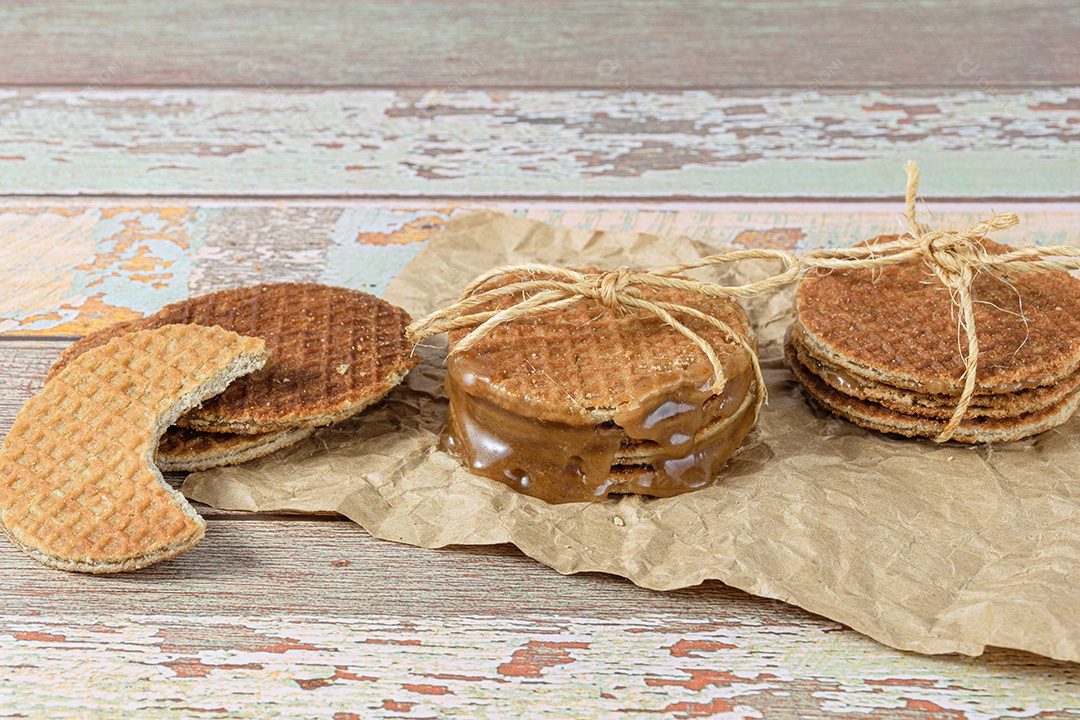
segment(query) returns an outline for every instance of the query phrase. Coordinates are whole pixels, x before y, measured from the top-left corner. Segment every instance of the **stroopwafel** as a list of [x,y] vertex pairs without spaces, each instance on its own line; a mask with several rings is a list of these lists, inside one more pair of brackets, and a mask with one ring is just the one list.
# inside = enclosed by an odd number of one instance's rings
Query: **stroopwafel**
[[171,325],[121,336],[72,360],[65,369],[56,373],[20,411],[0,451],[0,517],[4,531],[23,551],[42,563],[64,570],[101,573],[136,569],[181,554],[201,539],[206,525],[181,495],[167,486],[152,460],[160,436],[177,416],[223,390],[229,382],[262,366],[267,358],[264,341],[224,330],[193,325]]
[[[962,389],[964,366],[953,298],[920,258],[872,269],[813,270],[799,286],[787,352],[788,361],[810,395],[823,406],[864,427],[906,435],[934,437],[943,429],[956,406]],[[1080,281],[1062,271],[1004,274],[988,270],[976,274],[972,287],[979,349],[974,397],[953,439],[970,443],[1016,440],[1048,429],[1069,419],[1077,406],[1080,386]],[[1010,248],[985,239],[979,242],[988,253],[1002,254]],[[886,235],[869,243],[888,242],[897,238]]]
[[[746,353],[710,324],[688,316],[683,322],[714,348],[728,382],[719,394],[712,392],[713,369],[700,350],[683,335],[654,316],[611,309],[593,300],[584,300],[570,307],[515,320],[493,329],[467,350],[450,355],[445,383],[451,404],[445,440],[473,472],[502,482],[519,491],[551,502],[594,501],[612,494],[674,495],[708,485],[716,477],[753,426],[760,391]],[[750,338],[746,314],[736,302],[682,290],[650,288],[643,291],[648,298],[688,306],[722,320],[743,338]],[[521,299],[503,296],[473,310],[480,312],[505,308]],[[520,278],[510,275],[480,288],[479,292],[510,283]],[[454,329],[448,337],[451,351],[468,331]]]
[[167,441],[185,439],[186,451],[174,441],[161,458],[180,453],[190,460],[195,446],[202,457],[232,457],[242,443],[252,452],[268,447],[265,441],[246,441],[221,434],[277,435],[275,449],[304,436],[297,429],[326,425],[349,417],[380,399],[400,382],[416,361],[404,332],[410,318],[405,311],[364,292],[307,283],[281,283],[219,291],[170,305],[150,317],[113,325],[77,341],[64,352],[50,371],[50,378],[81,353],[128,332],[175,323],[214,325],[265,339],[272,357],[263,369],[234,383],[225,393],[192,410],[176,422],[184,428],[218,434],[200,438],[191,434],[168,436]]
[[241,463],[261,457],[296,443],[312,434],[318,428],[312,427],[289,428],[260,434],[216,433],[193,430],[176,426],[168,429],[159,443],[155,457],[158,468],[164,471],[192,472]]

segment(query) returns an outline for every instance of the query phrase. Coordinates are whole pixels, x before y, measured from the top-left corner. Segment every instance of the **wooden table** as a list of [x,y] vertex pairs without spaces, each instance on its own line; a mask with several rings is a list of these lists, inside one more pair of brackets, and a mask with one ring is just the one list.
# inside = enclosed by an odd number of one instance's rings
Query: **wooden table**
[[[379,292],[452,214],[486,206],[572,227],[633,229],[741,246],[801,248],[845,244],[898,227],[903,160],[919,160],[932,210],[946,221],[981,217],[990,209],[1020,211],[1025,225],[1008,238],[1039,243],[1076,242],[1080,217],[1080,14],[1072,0],[1042,0],[1022,8],[997,0],[969,9],[937,1],[708,3],[559,1],[305,3],[276,0],[140,2],[6,2],[0,9],[0,432],[5,432],[60,350],[86,332],[196,293],[263,280],[312,280]],[[890,650],[828,619],[714,583],[665,594],[602,575],[561,576],[509,547],[426,550],[380,542],[342,518],[256,515],[201,508],[209,527],[204,543],[175,561],[115,577],[84,577],[44,569],[4,542],[0,552],[0,717],[672,717],[998,718],[1080,714],[1078,666],[997,648],[978,658],[926,657]]]

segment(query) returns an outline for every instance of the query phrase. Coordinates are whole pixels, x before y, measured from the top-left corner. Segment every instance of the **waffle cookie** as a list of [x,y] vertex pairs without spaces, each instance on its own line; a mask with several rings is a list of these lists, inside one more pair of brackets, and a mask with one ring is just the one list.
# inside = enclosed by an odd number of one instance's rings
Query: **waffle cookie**
[[[963,388],[964,361],[957,330],[957,312],[949,292],[919,258],[871,269],[812,271],[798,287],[792,328],[786,344],[787,361],[809,395],[827,409],[864,427],[909,436],[935,437],[943,430],[956,407]],[[968,443],[1012,441],[1036,434],[1069,420],[1080,401],[1080,282],[1065,272],[1015,273],[1007,276],[987,270],[977,274],[972,286],[979,351],[974,398],[952,439]],[[1010,248],[985,239],[980,242],[989,253],[1001,254]],[[896,240],[891,235],[871,240],[871,244]]]
[[184,415],[177,422],[181,427],[215,433],[259,434],[326,425],[349,417],[380,399],[399,383],[416,361],[404,332],[410,318],[404,310],[363,292],[317,284],[281,283],[219,291],[170,305],[150,317],[115,325],[90,335],[69,347],[50,371],[50,377],[83,352],[127,332],[176,323],[211,325],[265,339],[271,358],[263,369],[232,384],[226,392]]
[[[714,347],[728,382],[719,393],[713,393],[713,368],[698,347],[656,317],[613,310],[589,299],[566,308],[512,321],[493,329],[472,346],[449,357],[445,383],[451,406],[443,441],[474,473],[505,483],[517,491],[551,502],[595,501],[613,494],[640,494],[665,497],[704,487],[715,479],[755,423],[759,389],[747,354],[717,329],[695,318],[679,318]],[[747,317],[737,302],[681,290],[647,289],[645,297],[692,307],[723,321],[744,338],[750,338]],[[475,310],[501,309],[521,299],[503,296]],[[451,351],[469,331],[456,329],[448,335]],[[481,287],[481,291],[519,280],[512,275]]]
[[122,336],[83,354],[51,378],[20,412],[0,449],[0,518],[5,533],[17,546],[41,563],[63,570],[100,573],[133,570],[180,554],[202,539],[206,525],[182,496],[167,485],[152,461],[160,435],[181,414],[221,391],[233,380],[262,366],[267,358],[264,341],[224,330],[193,325],[171,325]]
[[261,457],[296,443],[312,434],[318,428],[310,427],[299,427],[257,434],[219,433],[206,432],[173,426],[168,429],[159,443],[155,457],[155,463],[161,471],[173,471],[192,472],[241,463]]

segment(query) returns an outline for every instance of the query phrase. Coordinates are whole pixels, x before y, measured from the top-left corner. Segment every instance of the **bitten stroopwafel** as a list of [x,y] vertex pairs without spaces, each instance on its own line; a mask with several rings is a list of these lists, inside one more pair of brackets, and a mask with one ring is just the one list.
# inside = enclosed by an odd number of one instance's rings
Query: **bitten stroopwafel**
[[[582,298],[550,312],[522,317],[489,330],[466,348],[460,347],[470,330],[450,329],[446,385],[450,406],[445,437],[449,449],[461,456],[472,472],[504,483],[518,491],[550,502],[595,501],[614,494],[674,495],[706,486],[717,476],[755,423],[763,388],[758,382],[746,314],[733,299],[666,287],[644,287],[639,290],[642,300],[691,309],[727,327],[728,331],[692,315],[678,318],[713,350],[716,366],[682,332],[653,314],[616,309],[595,298]],[[543,273],[502,275],[476,288],[476,294],[511,286],[520,281],[545,280]],[[505,294],[471,308],[479,317],[517,305],[522,296]],[[600,283],[616,275],[587,270],[580,272]],[[716,387],[717,364],[726,382]]]
[[[965,360],[961,349],[954,297],[919,257],[870,269],[839,269],[811,272],[798,288],[794,322],[787,349],[788,361],[810,395],[823,406],[863,427],[910,436],[938,437],[953,414],[965,382]],[[970,443],[1018,440],[1069,420],[1080,400],[1080,281],[1063,271],[1005,273],[987,268],[975,275],[971,286],[978,350],[974,395],[951,439]],[[971,240],[991,255],[1001,255],[1012,249],[984,239]],[[871,245],[896,241],[895,236],[871,240]]]
[[[176,424],[189,429],[219,434],[277,435],[272,450],[300,439],[299,428],[321,426],[349,417],[375,402],[397,385],[416,361],[404,332],[410,318],[405,311],[364,292],[316,284],[282,283],[219,291],[170,305],[152,316],[111,326],[77,341],[63,353],[50,371],[50,377],[83,352],[127,332],[174,323],[213,325],[265,339],[271,355],[265,368],[232,384],[226,392],[181,417]],[[182,455],[185,470],[214,458],[237,457],[238,448],[245,445],[245,460],[269,452],[268,436],[256,441],[221,436],[170,435],[162,458],[165,467],[180,468],[167,458]]]
[[136,569],[183,553],[203,537],[205,524],[180,494],[166,485],[152,458],[164,429],[182,413],[223,390],[230,381],[262,366],[267,358],[264,341],[224,330],[193,325],[171,325],[121,336],[72,360],[66,368],[54,374],[19,413],[0,451],[0,518],[5,532],[24,552],[43,563],[62,570],[102,573]]

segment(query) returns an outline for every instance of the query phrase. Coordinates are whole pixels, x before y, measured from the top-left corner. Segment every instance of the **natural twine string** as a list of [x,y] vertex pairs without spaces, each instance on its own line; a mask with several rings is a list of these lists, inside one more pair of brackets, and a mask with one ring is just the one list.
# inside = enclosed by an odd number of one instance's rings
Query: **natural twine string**
[[[750,297],[794,281],[802,270],[798,257],[786,251],[766,249],[750,249],[726,252],[653,271],[630,270],[624,267],[612,271],[589,273],[542,264],[528,264],[497,267],[476,278],[464,291],[459,301],[411,324],[406,332],[414,344],[428,337],[460,328],[474,329],[454,345],[451,355],[465,351],[498,326],[524,318],[564,309],[587,300],[595,300],[605,307],[620,312],[640,311],[653,315],[688,339],[707,357],[714,371],[713,392],[719,392],[727,382],[726,374],[712,344],[677,318],[681,316],[698,320],[720,331],[726,340],[740,347],[750,360],[759,389],[754,419],[765,399],[766,391],[756,350],[752,344],[724,322],[693,307],[646,297],[645,288],[668,288],[714,297]],[[735,262],[748,259],[777,259],[784,263],[784,271],[758,281],[738,286],[725,286],[675,276],[692,269]],[[478,306],[509,295],[520,295],[520,301],[502,310],[474,311]],[[526,277],[489,290],[477,292],[484,284],[496,279],[516,276]]]
[[[1080,246],[1027,246],[999,255],[987,253],[979,242],[987,233],[1017,225],[1020,218],[1014,213],[994,214],[991,218],[960,231],[939,231],[930,229],[916,220],[916,205],[919,177],[918,166],[910,160],[904,167],[907,175],[906,204],[907,234],[895,241],[859,247],[815,251],[804,255],[802,261],[804,269],[873,269],[921,258],[951,294],[954,306],[959,309],[958,330],[967,339],[967,351],[961,353],[964,361],[963,388],[952,416],[935,441],[944,442],[952,437],[968,409],[976,388],[979,345],[976,329],[972,285],[975,276],[984,269],[1004,272],[1035,272],[1080,269]],[[1059,257],[1065,260],[1046,260],[1045,257]]]
[[[727,377],[712,345],[675,316],[689,316],[719,329],[727,340],[739,346],[749,357],[760,389],[754,418],[765,399],[765,387],[756,351],[751,344],[723,322],[692,307],[645,298],[644,288],[671,288],[716,297],[750,297],[788,284],[812,269],[874,269],[922,259],[951,294],[954,305],[959,308],[958,331],[967,339],[967,351],[961,353],[964,361],[963,388],[952,416],[935,441],[950,440],[968,410],[976,388],[979,345],[976,331],[972,285],[975,276],[986,269],[1006,272],[1039,272],[1080,269],[1080,246],[1027,246],[1001,254],[987,253],[979,242],[987,233],[1019,224],[1016,213],[994,214],[991,218],[960,231],[936,231],[917,221],[916,208],[919,174],[918,166],[910,160],[904,167],[907,175],[906,206],[908,233],[895,241],[858,247],[812,251],[800,257],[786,251],[761,249],[731,251],[650,272],[624,268],[591,274],[537,263],[497,267],[476,278],[466,289],[458,302],[411,324],[406,332],[413,343],[458,328],[474,329],[455,345],[450,354],[464,352],[497,326],[516,320],[566,308],[591,298],[609,309],[625,312],[642,311],[652,314],[690,340],[708,359],[714,370],[713,390],[718,393],[726,383]],[[783,261],[784,271],[759,281],[739,286],[724,286],[673,276],[696,268],[764,257]],[[521,294],[522,300],[499,311],[472,311],[477,307],[500,297]],[[528,278],[478,293],[479,287],[494,279],[522,275]]]

